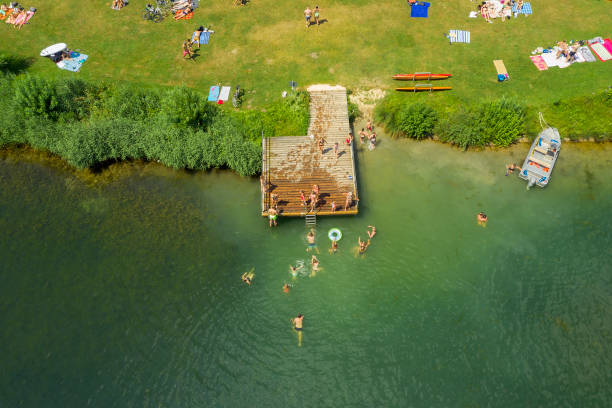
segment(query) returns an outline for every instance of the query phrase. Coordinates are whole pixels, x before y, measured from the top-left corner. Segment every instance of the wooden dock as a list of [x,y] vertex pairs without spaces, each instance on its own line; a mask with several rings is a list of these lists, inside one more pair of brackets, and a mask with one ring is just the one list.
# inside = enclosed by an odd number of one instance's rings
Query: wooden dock
[[[354,141],[348,146],[346,142],[350,129],[348,114],[346,89],[338,86],[326,86],[316,85],[308,88],[310,96],[310,122],[307,136],[290,136],[266,138],[262,139],[262,177],[269,186],[267,193],[262,190],[262,215],[267,216],[267,210],[271,207],[273,193],[278,195],[278,211],[280,216],[304,216],[312,213],[305,209],[298,191],[303,190],[307,200],[314,184],[320,187],[319,199],[314,214],[319,215],[342,215],[358,213],[358,199],[354,155]],[[352,193],[354,198],[351,206],[345,211],[344,207],[348,191]],[[326,141],[322,154],[317,143],[322,137]],[[339,148],[339,154],[337,158],[334,152],[334,145],[337,141]],[[336,202],[336,211],[332,212],[332,201]]]

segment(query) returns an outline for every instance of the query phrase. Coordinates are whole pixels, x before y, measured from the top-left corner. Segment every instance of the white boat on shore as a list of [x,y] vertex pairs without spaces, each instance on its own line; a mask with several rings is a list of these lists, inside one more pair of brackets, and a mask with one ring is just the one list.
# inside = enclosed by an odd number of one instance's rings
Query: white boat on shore
[[559,155],[561,147],[561,138],[557,129],[550,127],[546,127],[535,139],[529,151],[519,174],[521,178],[528,181],[528,189],[535,184],[541,187],[547,186],[550,181],[552,171]]

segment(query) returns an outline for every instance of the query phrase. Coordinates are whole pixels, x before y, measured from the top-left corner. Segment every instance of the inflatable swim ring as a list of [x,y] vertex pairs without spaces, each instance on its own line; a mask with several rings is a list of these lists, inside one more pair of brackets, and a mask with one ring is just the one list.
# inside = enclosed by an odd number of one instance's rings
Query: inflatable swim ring
[[333,228],[329,230],[328,235],[329,239],[333,241],[338,241],[342,238],[342,234],[340,230],[337,228]]

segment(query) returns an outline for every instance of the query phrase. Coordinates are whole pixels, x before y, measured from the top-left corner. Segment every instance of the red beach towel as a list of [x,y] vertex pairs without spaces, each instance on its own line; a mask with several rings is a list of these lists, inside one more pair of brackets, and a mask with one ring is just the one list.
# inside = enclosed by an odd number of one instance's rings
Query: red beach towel
[[540,54],[536,56],[530,56],[530,58],[534,64],[540,71],[549,69],[547,65]]

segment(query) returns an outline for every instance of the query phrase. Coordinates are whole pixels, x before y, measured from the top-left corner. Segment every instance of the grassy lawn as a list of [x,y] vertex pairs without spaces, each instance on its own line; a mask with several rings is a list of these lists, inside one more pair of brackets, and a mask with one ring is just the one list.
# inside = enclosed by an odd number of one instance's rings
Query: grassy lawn
[[[38,14],[20,31],[0,23],[0,51],[33,59],[30,71],[50,77],[75,76],[95,80],[131,81],[146,86],[185,84],[205,92],[212,84],[240,85],[247,90],[245,106],[262,106],[278,97],[292,79],[302,86],[315,83],[337,83],[354,90],[374,88],[391,89],[398,85],[390,79],[392,74],[419,71],[451,73],[456,77],[444,83],[454,87],[452,91],[441,94],[417,96],[437,99],[437,103],[459,103],[508,95],[534,105],[549,103],[572,96],[586,95],[611,85],[612,62],[602,62],[575,64],[565,69],[554,68],[539,72],[528,58],[532,50],[539,46],[548,46],[561,39],[587,39],[598,35],[610,37],[612,3],[604,0],[531,0],[534,15],[488,24],[481,18],[471,20],[467,14],[476,7],[470,0],[433,1],[428,19],[411,19],[405,0],[369,0],[331,1],[318,3],[324,24],[306,29],[303,14],[306,2],[262,0],[253,0],[246,6],[232,6],[232,0],[202,0],[193,20],[175,22],[171,17],[158,24],[141,19],[145,0],[133,0],[121,12],[110,9],[110,0],[30,0],[23,4],[38,7]],[[78,74],[59,70],[48,59],[37,57],[41,49],[56,42],[62,42],[91,56]],[[210,25],[214,32],[209,45],[203,46],[195,62],[182,60],[181,45],[199,24]],[[472,44],[450,44],[443,35],[450,29],[471,30]],[[497,84],[493,59],[503,59],[511,77],[507,83]]]

